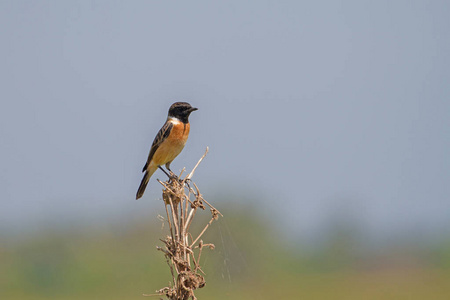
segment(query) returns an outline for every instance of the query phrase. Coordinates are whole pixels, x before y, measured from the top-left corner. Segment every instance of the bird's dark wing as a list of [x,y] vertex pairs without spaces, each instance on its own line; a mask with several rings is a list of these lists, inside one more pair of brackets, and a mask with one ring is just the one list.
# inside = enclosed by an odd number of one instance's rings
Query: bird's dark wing
[[167,121],[159,131],[154,140],[152,144],[148,158],[146,163],[144,167],[143,168],[142,172],[146,171],[148,165],[153,157],[154,154],[160,145],[169,135],[173,127],[173,123]]

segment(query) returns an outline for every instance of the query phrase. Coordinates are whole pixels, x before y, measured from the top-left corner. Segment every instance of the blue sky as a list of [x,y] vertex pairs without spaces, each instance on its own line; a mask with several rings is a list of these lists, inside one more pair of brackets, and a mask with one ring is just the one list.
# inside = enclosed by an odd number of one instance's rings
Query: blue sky
[[217,207],[229,205],[223,198],[231,191],[243,191],[255,200],[233,199],[231,206],[258,205],[265,215],[293,228],[298,234],[309,234],[322,227],[333,214],[351,215],[369,231],[379,233],[422,231],[432,233],[448,233],[450,213],[450,96],[450,39],[449,4],[445,1],[346,1],[342,2],[260,1],[194,2],[122,1],[1,1],[0,6],[0,58],[0,123],[2,166],[0,170],[0,229],[26,229],[43,223],[86,222],[103,217],[126,218],[159,209],[160,188],[155,179],[164,175],[156,173],[143,199],[133,201],[141,176],[141,170],[156,132],[165,121],[168,107],[174,101],[187,101],[200,109],[191,116],[191,135],[184,151],[172,164],[173,170],[192,167],[208,145],[211,151],[194,178],[210,200],[221,199]]

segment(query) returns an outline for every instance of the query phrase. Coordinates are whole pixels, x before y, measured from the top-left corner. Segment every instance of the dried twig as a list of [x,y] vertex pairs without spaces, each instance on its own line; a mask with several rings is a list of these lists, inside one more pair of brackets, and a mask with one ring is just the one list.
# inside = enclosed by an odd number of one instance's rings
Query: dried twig
[[[172,283],[168,286],[156,291],[156,294],[144,294],[144,296],[160,296],[164,295],[171,300],[180,300],[197,299],[194,294],[195,289],[204,287],[205,283],[205,279],[200,273],[204,274],[200,264],[200,260],[203,248],[208,247],[214,250],[214,244],[206,244],[200,239],[212,223],[213,221],[218,219],[222,214],[203,198],[197,185],[191,180],[197,168],[209,151],[208,146],[205,152],[190,173],[182,179],[179,179],[185,170],[182,170],[179,177],[171,178],[167,182],[158,181],[163,187],[163,200],[165,205],[170,234],[162,241],[165,247],[157,247],[158,250],[164,253],[172,275]],[[189,231],[198,208],[205,210],[205,204],[208,205],[212,215],[210,220],[199,234],[195,235]],[[190,183],[194,184],[195,190],[191,187]],[[189,244],[189,239],[194,241]]]

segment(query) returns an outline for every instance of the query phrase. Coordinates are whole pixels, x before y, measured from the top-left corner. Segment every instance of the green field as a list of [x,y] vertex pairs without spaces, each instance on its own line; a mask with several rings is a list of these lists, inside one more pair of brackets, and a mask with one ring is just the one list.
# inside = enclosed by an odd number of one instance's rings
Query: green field
[[[399,299],[450,299],[449,247],[442,243],[437,246],[417,247],[389,247],[379,251],[369,249],[354,251],[356,244],[338,236],[321,247],[306,250],[298,243],[288,241],[278,232],[269,229],[255,218],[227,212],[227,220],[216,222],[205,237],[205,241],[214,241],[216,250],[205,250],[202,262],[207,285],[196,293],[199,299]],[[0,277],[0,299],[158,299],[158,297],[142,297],[168,284],[170,274],[162,253],[154,249],[166,232],[166,228],[161,229],[161,223],[103,226],[92,230],[80,229],[43,230],[33,235],[5,238],[0,251],[1,266]]]

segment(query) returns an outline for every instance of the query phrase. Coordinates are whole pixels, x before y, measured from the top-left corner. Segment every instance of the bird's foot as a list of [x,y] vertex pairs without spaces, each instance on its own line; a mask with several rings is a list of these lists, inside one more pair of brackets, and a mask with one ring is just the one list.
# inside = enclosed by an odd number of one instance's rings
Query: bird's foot
[[177,175],[171,171],[170,170],[170,174],[169,176],[170,180],[175,181],[173,180],[178,180],[179,182],[179,179]]
[[180,180],[178,176],[170,169],[168,169],[169,173],[168,176],[171,181],[175,181],[175,180],[179,182],[180,182]]

